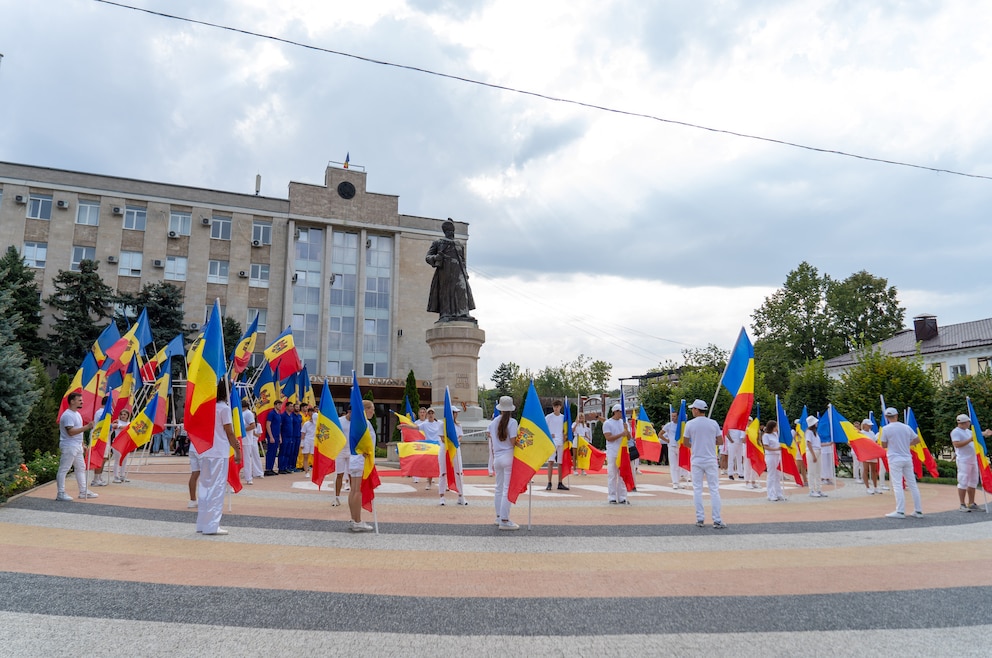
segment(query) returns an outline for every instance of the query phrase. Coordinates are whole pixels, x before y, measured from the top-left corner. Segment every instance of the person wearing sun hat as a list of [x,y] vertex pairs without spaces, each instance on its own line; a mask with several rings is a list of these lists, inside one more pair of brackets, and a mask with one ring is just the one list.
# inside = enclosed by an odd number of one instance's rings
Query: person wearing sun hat
[[807,429],[805,433],[805,438],[807,450],[807,478],[810,490],[809,497],[826,497],[826,494],[822,493],[821,468],[821,441],[818,432],[818,418],[811,415],[806,418]]
[[[957,487],[961,512],[970,512],[978,508],[975,502],[976,489],[979,481],[979,472],[976,451],[971,426],[971,418],[964,413],[956,417],[957,426],[949,433],[955,452],[955,459],[957,470]],[[966,493],[968,501],[966,506]]]
[[510,505],[508,494],[513,462],[515,444],[518,432],[518,424],[511,413],[516,409],[511,396],[501,396],[497,405],[498,416],[491,421],[487,430],[490,438],[495,476],[494,504],[496,513],[496,525],[501,530],[516,530],[520,527],[509,519]]
[[617,464],[618,455],[622,446],[622,441],[626,441],[630,436],[627,424],[622,414],[622,407],[621,403],[615,403],[611,408],[611,417],[603,422],[602,429],[606,443],[606,456],[608,476],[608,503],[613,504],[627,504],[627,492],[626,485],[622,482]]
[[898,421],[898,411],[891,406],[884,410],[886,421],[882,434],[882,445],[886,448],[892,489],[896,499],[896,510],[884,516],[891,518],[905,519],[905,495],[903,482],[910,491],[914,504],[913,516],[920,519],[923,515],[920,492],[917,484],[912,460],[911,447],[919,443],[921,439],[914,430],[904,423]]

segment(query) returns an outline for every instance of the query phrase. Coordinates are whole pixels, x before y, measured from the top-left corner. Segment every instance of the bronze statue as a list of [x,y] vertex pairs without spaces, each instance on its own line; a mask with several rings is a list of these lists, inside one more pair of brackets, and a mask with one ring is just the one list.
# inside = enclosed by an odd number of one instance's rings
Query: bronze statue
[[437,312],[440,316],[438,322],[464,321],[469,322],[477,322],[468,312],[476,308],[468,279],[464,256],[464,247],[454,239],[455,225],[450,218],[441,225],[445,237],[434,241],[428,251],[425,261],[436,269],[431,284],[427,308],[427,312]]

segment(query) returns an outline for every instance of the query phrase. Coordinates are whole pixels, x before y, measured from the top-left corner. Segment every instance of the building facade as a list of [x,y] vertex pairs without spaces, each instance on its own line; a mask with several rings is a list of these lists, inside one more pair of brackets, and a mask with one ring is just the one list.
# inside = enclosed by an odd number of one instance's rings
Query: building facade
[[[287,327],[292,326],[298,351],[312,376],[349,377],[352,369],[368,381],[399,380],[400,386],[411,369],[420,380],[431,377],[431,355],[424,336],[437,318],[425,310],[433,271],[424,258],[432,241],[442,236],[441,220],[399,214],[397,196],[367,191],[367,172],[328,164],[322,184],[291,182],[285,199],[0,162],[0,246],[16,245],[35,272],[43,298],[54,292],[53,281],[60,270],[76,270],[83,259],[95,260],[104,283],[121,292],[137,293],[145,284],[166,281],[184,291],[184,325],[193,332],[199,329],[217,298],[225,314],[247,327],[257,313],[260,331],[254,361],[260,361],[262,348]],[[467,223],[456,222],[456,238],[467,240]]]

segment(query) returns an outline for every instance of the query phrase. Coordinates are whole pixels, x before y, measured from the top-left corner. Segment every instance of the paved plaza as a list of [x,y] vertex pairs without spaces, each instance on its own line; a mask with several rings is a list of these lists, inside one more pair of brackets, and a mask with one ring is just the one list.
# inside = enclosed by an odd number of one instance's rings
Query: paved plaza
[[[263,478],[230,497],[222,524],[231,534],[208,538],[194,533],[195,510],[187,510],[187,461],[180,457],[151,457],[133,466],[128,483],[98,488],[99,500],[56,503],[54,482],[12,500],[0,510],[0,641],[3,656],[330,655],[416,656],[458,651],[478,655],[622,656],[641,655],[989,655],[989,603],[992,599],[992,515],[959,512],[954,486],[921,484],[925,518],[897,520],[882,516],[894,508],[892,492],[871,496],[849,479],[824,488],[829,498],[810,499],[803,488],[786,488],[787,501],[774,503],[739,482],[721,481],[726,531],[695,527],[691,490],[672,491],[666,467],[646,467],[628,506],[606,504],[606,475],[571,476],[570,491],[543,491],[547,476],[537,475],[532,496],[523,495],[510,515],[522,528],[508,533],[493,526],[492,477],[466,475],[468,506],[438,505],[438,494],[384,466],[376,503],[379,534],[348,533],[346,506],[332,507],[333,492],[319,491],[300,474]],[[71,475],[66,491],[76,493]]]

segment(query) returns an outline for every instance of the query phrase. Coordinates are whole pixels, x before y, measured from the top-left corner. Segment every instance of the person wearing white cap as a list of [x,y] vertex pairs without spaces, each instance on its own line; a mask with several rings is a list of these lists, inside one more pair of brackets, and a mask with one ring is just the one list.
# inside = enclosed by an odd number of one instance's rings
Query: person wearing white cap
[[721,512],[721,501],[719,491],[719,464],[717,454],[717,446],[723,443],[722,429],[716,421],[706,416],[707,403],[697,398],[690,406],[693,417],[685,425],[684,435],[691,451],[691,468],[696,519],[696,527],[705,526],[705,513],[702,496],[703,481],[705,476],[711,499],[711,512],[714,529],[723,529],[727,527],[722,521]]
[[903,481],[913,497],[914,507],[913,516],[919,518],[923,517],[921,499],[914,472],[911,451],[911,446],[920,443],[920,437],[907,425],[898,421],[898,413],[895,408],[889,407],[883,411],[887,422],[882,431],[882,444],[886,449],[892,487],[896,500],[896,510],[885,515],[890,518],[905,518],[905,493],[903,489]]
[[672,489],[676,490],[683,487],[681,481],[683,469],[679,467],[678,454],[678,446],[676,442],[678,413],[673,411],[670,414],[671,420],[663,426],[661,439],[667,444]]
[[806,418],[807,429],[805,433],[808,481],[810,490],[809,497],[826,497],[821,488],[822,484],[821,477],[821,442],[818,433],[818,418],[811,415]]
[[[873,495],[881,492],[878,488],[878,475],[879,469],[878,458],[872,460],[861,462],[862,466],[862,478],[868,494]],[[873,424],[870,419],[864,419],[861,423],[861,433],[873,441],[876,441],[876,435],[872,430]]]
[[[954,447],[957,472],[957,487],[961,512],[970,512],[978,509],[975,500],[976,490],[979,480],[979,472],[976,451],[971,426],[971,420],[968,415],[962,414],[956,417],[957,426],[950,433],[951,441]],[[966,506],[966,493],[969,501]]]
[[613,504],[628,504],[626,486],[622,481],[619,474],[619,468],[616,463],[622,445],[621,441],[629,440],[630,434],[626,421],[622,416],[622,404],[616,403],[611,408],[612,416],[604,422],[602,428],[606,442],[606,456],[608,475],[608,503]]
[[496,515],[496,524],[500,530],[517,530],[520,526],[509,519],[510,505],[508,494],[513,462],[514,448],[518,432],[518,423],[512,416],[515,406],[510,396],[501,396],[497,405],[498,416],[492,420],[488,427],[493,453],[493,466],[495,473],[495,482],[494,503]]

